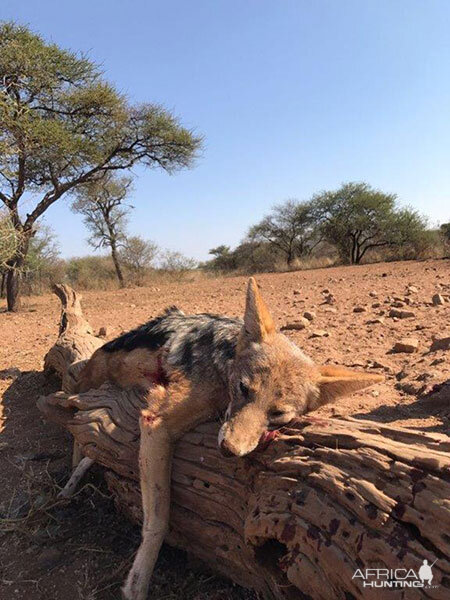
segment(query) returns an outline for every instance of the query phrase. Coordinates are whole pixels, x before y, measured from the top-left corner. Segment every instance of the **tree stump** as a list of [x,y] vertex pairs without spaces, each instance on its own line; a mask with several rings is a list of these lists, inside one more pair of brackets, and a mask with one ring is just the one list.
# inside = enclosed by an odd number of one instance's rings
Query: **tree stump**
[[[364,598],[418,599],[423,598],[443,599],[450,597],[450,438],[442,434],[421,432],[352,418],[334,419],[311,415],[285,427],[267,448],[243,458],[223,458],[217,449],[218,423],[203,424],[187,434],[177,444],[173,464],[171,520],[167,542],[184,549],[214,569],[246,587],[256,589],[269,598],[326,600]],[[99,389],[75,395],[62,391],[39,399],[39,406],[47,418],[59,422],[71,432],[83,453],[105,467],[105,477],[118,507],[137,523],[142,519],[137,460],[139,435],[138,416],[146,401],[137,392],[121,390],[106,383]],[[417,577],[424,560],[432,566],[433,579],[430,587]],[[380,585],[392,585],[388,588],[364,587],[365,583]],[[399,580],[417,587],[398,587]]]

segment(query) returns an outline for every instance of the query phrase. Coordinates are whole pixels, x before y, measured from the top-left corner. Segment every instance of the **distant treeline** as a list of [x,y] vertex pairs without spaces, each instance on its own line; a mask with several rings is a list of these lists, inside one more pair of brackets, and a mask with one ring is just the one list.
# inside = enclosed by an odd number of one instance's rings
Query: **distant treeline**
[[[113,289],[120,285],[142,286],[156,284],[162,280],[199,277],[203,274],[252,273],[321,267],[336,264],[357,264],[365,262],[438,258],[450,255],[450,222],[437,229],[429,228],[427,220],[416,211],[398,206],[396,197],[373,189],[365,183],[346,183],[339,190],[317,194],[308,201],[288,200],[274,207],[270,213],[250,228],[242,242],[234,249],[222,244],[210,250],[211,260],[200,264],[178,252],[159,249],[154,243],[137,236],[129,236],[119,217],[123,214],[109,210],[108,218],[114,217],[115,229],[107,228],[108,221],[98,209],[104,206],[103,199],[83,197],[84,215],[90,217],[87,221],[90,245],[111,250],[112,229],[114,236],[113,251],[107,256],[89,256],[61,259],[55,234],[47,227],[41,225],[30,241],[30,247],[20,275],[23,292],[27,294],[40,294],[48,291],[53,283],[63,281],[78,289]],[[0,255],[1,295],[5,294],[5,277],[7,260],[17,242],[7,214],[0,217]],[[107,191],[107,203],[111,202],[111,181],[107,181],[107,187],[102,188],[103,195]]]
[[223,272],[257,272],[314,267],[335,264],[359,264],[363,262],[406,260],[447,256],[450,250],[450,224],[444,224],[438,229],[431,229],[426,218],[411,208],[400,207],[396,196],[371,188],[367,183],[350,183],[343,184],[338,190],[317,193],[309,201],[288,200],[276,206],[259,222],[250,228],[244,240],[234,250],[223,244],[210,250],[213,258],[202,265],[204,269]]
[[[29,250],[20,274],[22,290],[25,295],[47,293],[55,282],[65,282],[77,289],[116,289],[119,285],[116,266],[112,256],[87,256],[64,259],[60,257],[59,247],[54,233],[49,227],[41,226],[31,240]],[[128,286],[143,286],[158,282],[196,276],[197,262],[175,251],[161,250],[153,243],[136,236],[132,236],[123,240],[117,250],[117,258],[120,262],[124,280]],[[0,258],[3,249],[8,256],[7,240],[14,240],[14,235],[8,238],[10,231],[7,219],[0,217]],[[2,269],[0,260],[0,295],[5,298],[6,290],[6,269]]]

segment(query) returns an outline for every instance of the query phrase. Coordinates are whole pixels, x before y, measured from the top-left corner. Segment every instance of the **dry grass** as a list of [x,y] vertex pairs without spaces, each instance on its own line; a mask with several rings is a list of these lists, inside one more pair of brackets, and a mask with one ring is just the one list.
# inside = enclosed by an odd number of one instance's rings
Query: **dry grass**
[[[139,541],[139,529],[130,526],[116,511],[103,481],[100,469],[95,470],[80,490],[70,499],[56,498],[64,482],[48,473],[47,465],[36,468],[25,464],[13,466],[21,472],[21,488],[15,488],[4,513],[0,518],[0,547],[6,557],[13,546],[24,555],[28,554],[33,566],[25,564],[18,568],[17,561],[3,562],[0,573],[1,600],[18,597],[14,590],[27,589],[27,594],[19,597],[63,599],[69,597],[79,600],[112,600],[120,597],[120,588],[131,565],[134,551]],[[256,596],[208,572],[192,570],[184,553],[164,546],[154,575],[151,594],[152,600],[250,600]],[[60,576],[74,561],[78,564],[75,581],[67,582]]]

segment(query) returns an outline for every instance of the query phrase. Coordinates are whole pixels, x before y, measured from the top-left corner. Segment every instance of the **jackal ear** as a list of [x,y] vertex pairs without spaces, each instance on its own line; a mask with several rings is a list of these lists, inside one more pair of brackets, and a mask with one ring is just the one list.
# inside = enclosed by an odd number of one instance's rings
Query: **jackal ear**
[[255,279],[253,277],[249,279],[247,290],[246,303],[244,318],[244,324],[240,338],[240,344],[252,342],[261,342],[269,335],[275,331],[275,326],[272,318],[262,298],[257,286]]
[[351,371],[341,367],[325,366],[320,366],[318,383],[319,391],[318,407],[341,397],[346,396],[384,380],[382,375]]

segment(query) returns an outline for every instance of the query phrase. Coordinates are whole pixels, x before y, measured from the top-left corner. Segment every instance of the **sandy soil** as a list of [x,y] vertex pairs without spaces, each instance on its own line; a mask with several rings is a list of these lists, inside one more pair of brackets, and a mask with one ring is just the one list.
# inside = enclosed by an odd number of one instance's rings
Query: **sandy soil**
[[[18,314],[0,313],[0,391],[2,395],[0,430],[1,481],[0,494],[0,598],[7,600],[22,598],[65,600],[69,598],[93,600],[119,597],[119,585],[130,564],[130,559],[139,539],[138,532],[116,514],[98,472],[93,472],[83,490],[69,503],[56,500],[56,491],[68,476],[70,438],[55,426],[44,422],[35,407],[36,397],[58,388],[58,381],[45,381],[41,373],[44,355],[56,338],[59,313],[58,299],[48,295],[24,300],[24,311]],[[328,414],[348,414],[432,431],[449,432],[450,409],[434,403],[432,393],[450,379],[450,350],[429,351],[433,340],[450,336],[450,261],[425,261],[333,268],[281,274],[264,274],[256,278],[280,328],[298,321],[306,311],[314,313],[314,318],[304,330],[289,330],[285,333],[317,362],[344,365],[386,375],[385,382],[332,406],[321,409]],[[175,304],[186,312],[212,312],[236,316],[242,316],[246,277],[204,279],[200,281],[164,283],[156,287],[104,292],[84,292],[84,312],[95,329],[106,326],[109,339],[155,316],[166,306]],[[151,595],[152,599],[216,600],[254,598],[252,594],[214,576],[197,570],[182,553],[166,548],[158,563]],[[419,348],[413,353],[391,353],[392,347],[404,337],[415,339]],[[388,316],[392,308],[413,313],[406,318]],[[432,296],[441,294],[443,304],[433,305]]]

